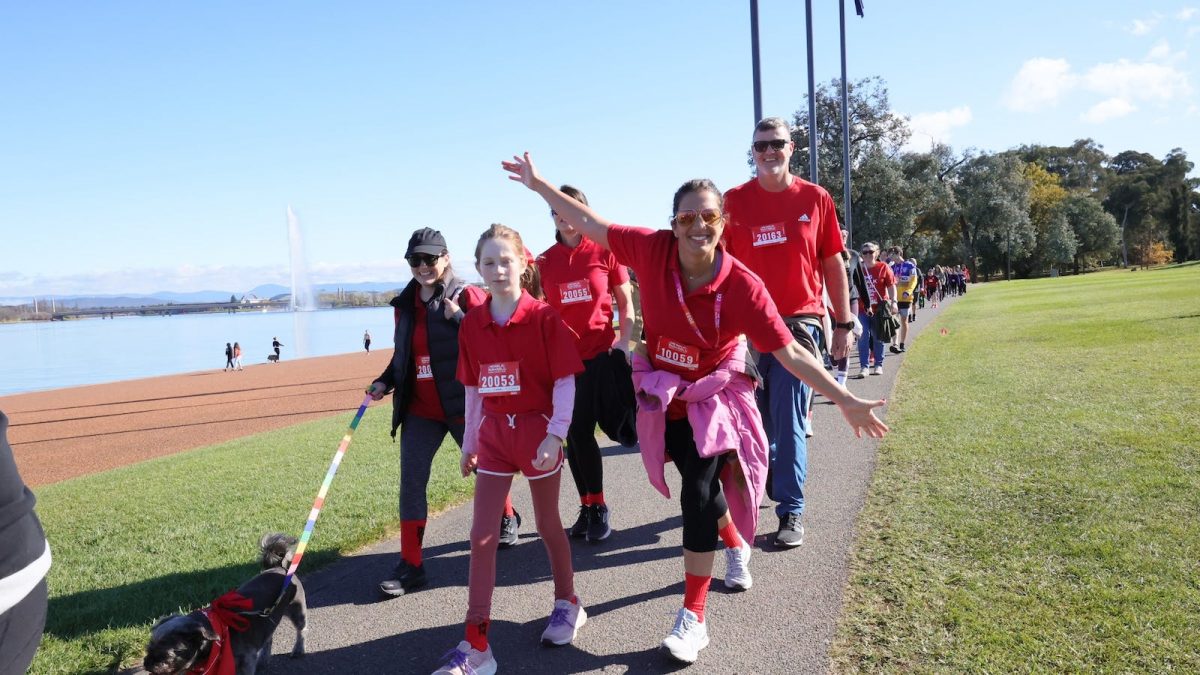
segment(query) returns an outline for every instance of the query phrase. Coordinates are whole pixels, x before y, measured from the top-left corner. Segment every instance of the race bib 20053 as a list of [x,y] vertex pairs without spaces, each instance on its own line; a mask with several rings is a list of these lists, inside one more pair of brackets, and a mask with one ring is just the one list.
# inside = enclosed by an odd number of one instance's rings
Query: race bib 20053
[[566,283],[559,284],[560,300],[563,305],[592,301],[593,297],[591,291],[590,286],[586,280],[579,280]]
[[782,244],[787,242],[787,234],[783,223],[772,224],[757,226],[752,226],[752,243],[753,247],[758,247],[776,245]]
[[516,395],[520,393],[519,361],[481,364],[479,375],[479,393],[484,396]]
[[416,358],[416,378],[418,381],[427,380],[432,380],[433,376],[431,366],[431,357],[427,355],[425,356],[420,356]]
[[699,348],[662,337],[660,337],[655,351],[653,355],[654,359],[664,364],[688,370],[698,370],[700,359],[700,352]]

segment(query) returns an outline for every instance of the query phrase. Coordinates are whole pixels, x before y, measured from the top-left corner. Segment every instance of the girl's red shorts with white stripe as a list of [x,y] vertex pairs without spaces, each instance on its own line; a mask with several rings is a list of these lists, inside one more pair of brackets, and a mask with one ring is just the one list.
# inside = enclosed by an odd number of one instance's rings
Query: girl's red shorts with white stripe
[[478,473],[491,475],[512,476],[519,472],[528,479],[533,480],[555,474],[562,468],[563,454],[560,447],[554,466],[548,470],[537,470],[532,464],[539,446],[547,437],[548,418],[540,413],[519,413],[513,414],[484,412],[478,434]]

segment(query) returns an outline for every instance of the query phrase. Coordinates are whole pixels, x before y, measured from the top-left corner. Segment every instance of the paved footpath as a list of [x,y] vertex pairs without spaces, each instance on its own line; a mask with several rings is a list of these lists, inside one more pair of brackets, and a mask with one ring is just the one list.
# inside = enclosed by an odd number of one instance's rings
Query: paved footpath
[[[638,451],[617,446],[605,448],[605,493],[612,509],[613,536],[599,545],[572,540],[576,587],[590,618],[571,646],[545,649],[538,644],[554,599],[546,552],[535,534],[527,483],[514,482],[514,502],[526,519],[519,546],[499,552],[490,639],[502,673],[666,673],[683,669],[658,652],[658,644],[669,632],[683,595],[680,517],[677,499],[666,500],[648,484]],[[718,554],[706,612],[711,642],[691,671],[701,673],[813,673],[829,671],[828,651],[841,610],[856,517],[863,503],[875,464],[876,441],[854,438],[835,407],[817,397],[814,438],[810,440],[804,546],[781,552],[770,544],[777,525],[772,502],[763,506],[751,564],[754,587],[745,593],[728,593],[723,585],[724,555]],[[280,655],[291,649],[291,632],[286,621],[276,636],[271,671],[274,675],[330,673],[429,673],[440,664],[440,657],[462,640],[469,549],[470,503],[431,518],[426,533],[426,566],[431,585],[409,596],[384,600],[376,587],[398,560],[398,541],[388,541],[304,578],[310,605],[308,655],[297,661]],[[863,397],[887,397],[905,357],[888,353],[883,376],[848,381],[851,390]],[[925,308],[910,329],[909,344],[922,332],[921,344],[938,339],[935,320],[939,310]],[[563,476],[560,509],[565,526],[573,522],[578,506],[569,476]],[[667,467],[673,496],[678,494],[677,472]],[[857,353],[852,354],[850,373],[857,373]],[[336,483],[329,499],[337,500]]]

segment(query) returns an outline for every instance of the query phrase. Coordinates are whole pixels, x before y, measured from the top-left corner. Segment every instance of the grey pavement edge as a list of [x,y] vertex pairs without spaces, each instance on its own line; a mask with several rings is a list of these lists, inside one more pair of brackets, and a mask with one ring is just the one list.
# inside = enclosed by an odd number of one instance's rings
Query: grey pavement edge
[[[605,448],[605,493],[612,510],[613,536],[598,545],[572,539],[576,589],[590,617],[572,646],[544,648],[538,642],[554,601],[546,552],[536,536],[526,481],[514,481],[513,500],[525,518],[519,546],[499,552],[490,639],[501,672],[540,673],[666,673],[683,669],[657,652],[682,601],[683,583],[677,473],[667,466],[673,499],[665,499],[648,484],[638,450],[614,446]],[[777,550],[771,543],[777,524],[772,502],[763,504],[752,563],[753,589],[743,593],[728,592],[723,585],[724,557],[718,552],[706,614],[711,642],[691,671],[701,673],[817,673],[829,671],[828,651],[841,613],[848,558],[856,537],[855,524],[875,467],[877,441],[854,438],[836,409],[818,396],[814,413],[815,435],[809,446],[804,545],[792,550]],[[426,532],[425,562],[430,586],[400,598],[384,599],[377,588],[398,560],[398,540],[384,541],[304,578],[310,605],[307,657],[288,659],[293,633],[286,624],[277,632],[270,671],[276,675],[342,673],[430,673],[463,637],[471,512],[469,502],[430,519]],[[888,353],[883,375],[848,381],[849,389],[864,397],[886,397],[906,356]],[[570,476],[562,477],[560,514],[565,528],[573,522],[578,506]],[[940,311],[926,307],[910,327],[909,343],[934,323]],[[857,354],[852,352],[850,374],[857,372]],[[932,329],[921,341],[938,339],[938,331]],[[329,501],[336,503],[338,484],[334,482]]]

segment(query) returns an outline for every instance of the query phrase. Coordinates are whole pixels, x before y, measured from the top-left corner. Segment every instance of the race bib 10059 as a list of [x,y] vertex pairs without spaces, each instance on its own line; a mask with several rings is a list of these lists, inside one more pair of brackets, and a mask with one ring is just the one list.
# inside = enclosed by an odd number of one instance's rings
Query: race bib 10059
[[699,348],[662,337],[660,337],[654,355],[654,359],[664,364],[688,370],[695,370],[699,369],[700,355]]
[[591,292],[590,286],[586,280],[579,280],[566,283],[559,284],[560,298],[561,304],[565,305],[584,302],[589,302],[593,300]]
[[490,363],[481,364],[479,375],[479,393],[483,396],[515,395],[520,393],[519,361],[508,362]]
[[752,226],[752,243],[753,247],[758,247],[776,245],[782,244],[787,242],[787,234],[783,223],[772,224],[757,226]]

